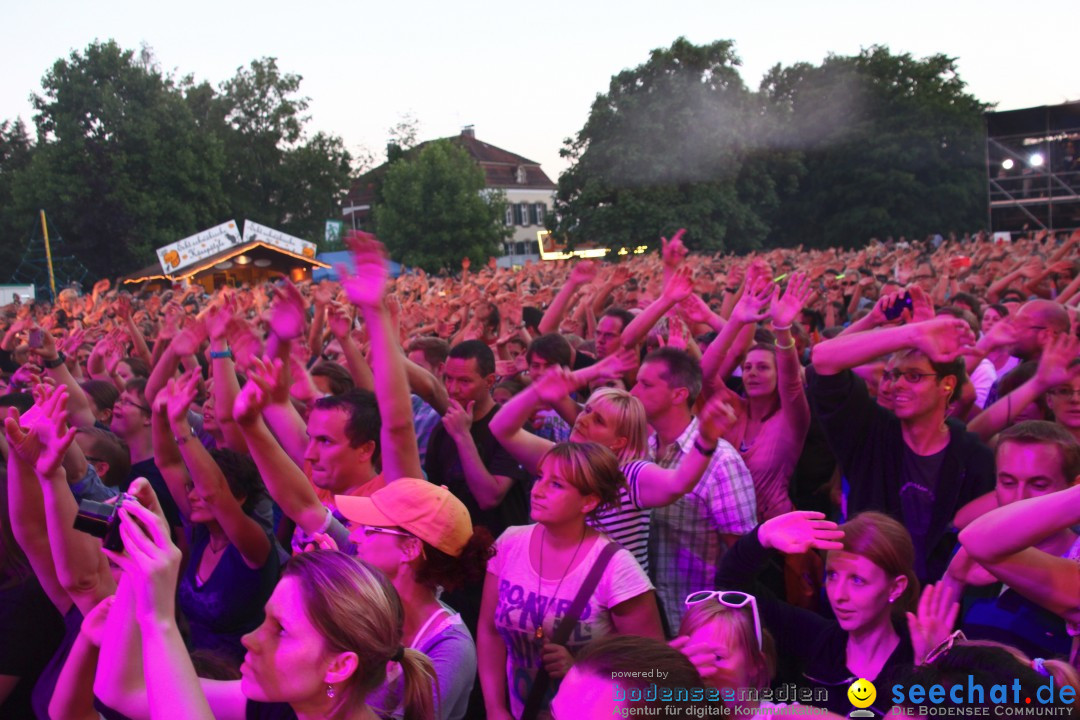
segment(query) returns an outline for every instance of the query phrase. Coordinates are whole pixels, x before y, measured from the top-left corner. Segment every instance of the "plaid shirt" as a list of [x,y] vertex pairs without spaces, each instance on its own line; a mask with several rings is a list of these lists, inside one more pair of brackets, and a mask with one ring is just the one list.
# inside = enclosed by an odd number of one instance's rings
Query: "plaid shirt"
[[411,401],[414,420],[414,429],[417,439],[421,467],[424,466],[427,449],[431,434],[436,426],[441,422],[441,416],[419,396],[412,394]]
[[[716,450],[701,479],[693,490],[672,504],[652,511],[649,546],[650,571],[670,633],[677,634],[682,617],[686,596],[695,591],[715,589],[718,568],[726,546],[720,535],[743,535],[756,526],[756,500],[751,474],[735,448],[723,440],[719,440]],[[661,449],[655,432],[649,437],[649,457],[663,468],[674,468],[692,451],[699,421],[695,417],[671,446]]]

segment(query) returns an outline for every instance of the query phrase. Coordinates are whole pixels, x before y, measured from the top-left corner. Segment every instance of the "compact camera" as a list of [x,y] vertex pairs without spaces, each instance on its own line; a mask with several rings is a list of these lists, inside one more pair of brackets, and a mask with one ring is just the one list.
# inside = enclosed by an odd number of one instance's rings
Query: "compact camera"
[[123,542],[119,532],[120,518],[118,511],[124,500],[124,495],[120,494],[115,504],[108,504],[87,499],[80,500],[77,514],[74,524],[75,529],[103,539],[103,547],[112,551],[123,552]]

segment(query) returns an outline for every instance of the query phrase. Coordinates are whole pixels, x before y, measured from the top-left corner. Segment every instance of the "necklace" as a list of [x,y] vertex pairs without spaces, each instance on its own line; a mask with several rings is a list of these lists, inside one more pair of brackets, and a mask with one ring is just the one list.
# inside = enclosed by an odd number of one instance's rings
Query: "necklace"
[[[538,620],[535,635],[538,640],[544,638],[543,621],[548,609],[552,604],[557,595],[562,583],[573,564],[585,538],[586,528],[583,527],[581,538],[572,556],[570,561],[566,567],[547,606],[546,605]],[[538,586],[536,595],[538,603],[541,595],[544,540],[546,536],[546,527],[542,533],[539,563],[540,565],[538,576]]]
[[746,453],[756,440],[758,434],[760,434],[761,428],[779,409],[779,407],[775,407],[769,412],[759,421],[753,438],[748,441],[746,438],[751,420],[748,407],[747,411],[747,422],[744,427],[742,437],[740,441],[739,450],[740,453]]

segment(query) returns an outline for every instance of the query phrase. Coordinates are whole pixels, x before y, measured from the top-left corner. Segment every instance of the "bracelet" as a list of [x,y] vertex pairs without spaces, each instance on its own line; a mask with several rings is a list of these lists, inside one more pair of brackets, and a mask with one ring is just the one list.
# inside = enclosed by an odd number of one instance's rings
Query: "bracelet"
[[227,350],[221,351],[215,351],[211,350],[210,355],[211,359],[234,359],[234,356],[230,348],[225,349]]
[[729,293],[733,293],[733,294],[738,292],[737,288],[734,289],[725,287],[724,292]]
[[796,344],[794,338],[792,338],[790,344],[782,345],[778,344],[775,346],[777,350],[786,350],[793,349]]
[[786,326],[780,326],[773,324],[771,329],[778,331],[783,331],[790,330],[792,326],[790,324]]
[[178,445],[182,445],[188,442],[188,440],[195,436],[195,431],[193,427],[189,427],[190,433],[189,435],[174,436],[174,440]]
[[42,366],[47,369],[54,369],[64,364],[66,360],[66,356],[62,351],[58,351],[57,357],[51,360],[42,361]]
[[695,438],[693,442],[693,447],[701,454],[706,457],[710,457],[713,456],[716,450],[716,447],[711,448],[703,448],[699,443],[699,438]]

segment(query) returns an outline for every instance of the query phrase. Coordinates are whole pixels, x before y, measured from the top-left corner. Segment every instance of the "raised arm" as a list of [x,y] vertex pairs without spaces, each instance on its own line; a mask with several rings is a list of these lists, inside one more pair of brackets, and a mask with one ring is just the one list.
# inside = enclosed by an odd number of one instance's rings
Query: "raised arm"
[[310,481],[301,469],[288,455],[272,434],[260,415],[268,400],[268,391],[263,388],[277,382],[273,375],[282,372],[281,360],[275,360],[269,367],[256,360],[249,375],[249,381],[241,391],[234,407],[234,417],[244,436],[252,456],[270,495],[286,515],[308,534],[323,531],[328,511],[320,502]]
[[171,380],[162,393],[167,395],[168,418],[182,457],[196,492],[209,509],[229,540],[239,551],[244,561],[250,568],[257,569],[264,565],[271,550],[270,540],[258,522],[244,512],[241,503],[233,495],[220,468],[196,437],[188,421],[188,410],[197,393],[198,376],[192,372],[182,378]]
[[1070,621],[1080,621],[1080,563],[1073,559],[1057,557],[1033,547],[1047,537],[1080,523],[1080,484],[1069,489],[1011,503],[991,511],[973,521],[960,533],[960,541],[971,557],[991,573],[1027,597]]
[[1050,342],[1040,357],[1037,371],[1033,377],[983,411],[969,423],[968,430],[976,434],[985,442],[1012,424],[1014,417],[1041,395],[1059,385],[1065,384],[1080,373],[1080,365],[1070,367],[1070,362],[1080,354],[1080,340],[1063,332]]
[[588,260],[582,260],[575,265],[569,277],[551,303],[540,322],[538,328],[541,334],[557,332],[566,311],[569,303],[579,288],[591,282],[595,279],[597,271],[596,264]]
[[637,346],[644,338],[652,327],[667,313],[677,305],[688,298],[693,292],[692,270],[689,266],[684,265],[666,275],[666,281],[661,296],[651,303],[624,328],[621,337],[621,347],[630,348]]
[[341,346],[350,375],[358,388],[375,391],[375,386],[372,370],[353,337],[352,332],[353,321],[349,312],[339,304],[333,303],[327,309],[328,321],[331,331]]
[[365,233],[353,232],[346,239],[353,254],[356,276],[344,275],[342,279],[344,289],[350,300],[360,308],[367,326],[371,345],[371,359],[375,378],[374,389],[382,421],[380,435],[383,474],[389,483],[402,477],[423,478],[405,369],[397,335],[393,330],[385,302],[385,296],[388,274],[384,248],[374,237]]
[[98,540],[73,528],[78,506],[67,483],[66,474],[61,466],[63,456],[74,439],[76,430],[68,427],[66,410],[67,388],[49,388],[42,386],[37,395],[40,412],[35,415],[25,430],[10,418],[6,426],[11,452],[33,467],[41,485],[50,546],[59,583],[85,615],[104,598],[115,591],[115,584],[100,553]]
[[822,342],[815,346],[812,355],[814,368],[820,375],[835,375],[844,370],[859,366],[882,356],[904,348],[916,348],[928,356],[931,360],[940,362],[952,360],[976,342],[973,333],[965,321],[947,315],[927,321],[841,336]]
[[708,347],[702,359],[702,374],[706,383],[720,382],[728,371],[733,370],[737,363],[737,356],[741,354],[749,336],[751,339],[755,325],[769,316],[768,305],[775,292],[775,285],[765,277],[756,277],[732,308],[728,320],[717,337]]
[[804,387],[798,353],[790,328],[798,318],[812,292],[812,285],[804,273],[796,273],[791,277],[783,294],[776,294],[772,301],[770,312],[773,331],[776,336],[777,386],[782,412],[789,428],[796,432],[807,429],[810,423],[810,410]]

